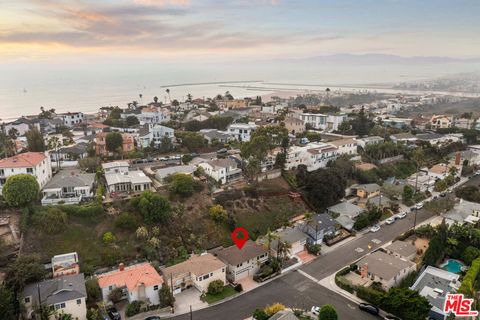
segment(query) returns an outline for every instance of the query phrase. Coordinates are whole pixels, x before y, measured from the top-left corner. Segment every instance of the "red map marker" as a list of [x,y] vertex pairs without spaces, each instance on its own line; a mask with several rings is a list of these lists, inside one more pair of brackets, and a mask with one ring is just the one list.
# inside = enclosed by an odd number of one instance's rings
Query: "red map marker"
[[[241,227],[239,227],[235,229],[232,234],[232,238],[236,245],[239,249],[243,249],[242,248],[248,239],[248,233],[246,229]],[[237,235],[238,233],[242,233],[243,235],[243,237],[242,238],[238,238]]]

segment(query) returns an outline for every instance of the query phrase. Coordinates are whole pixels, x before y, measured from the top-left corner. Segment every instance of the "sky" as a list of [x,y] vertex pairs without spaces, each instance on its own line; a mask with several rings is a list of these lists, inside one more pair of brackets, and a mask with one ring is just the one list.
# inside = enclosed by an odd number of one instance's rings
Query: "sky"
[[142,59],[146,61],[228,61],[282,59],[291,59],[347,53],[354,54],[376,53],[404,56],[436,56],[460,58],[480,58],[480,18],[480,1],[473,0],[281,0],[38,0],[0,0],[0,64],[38,63],[57,64],[90,61],[127,61]]

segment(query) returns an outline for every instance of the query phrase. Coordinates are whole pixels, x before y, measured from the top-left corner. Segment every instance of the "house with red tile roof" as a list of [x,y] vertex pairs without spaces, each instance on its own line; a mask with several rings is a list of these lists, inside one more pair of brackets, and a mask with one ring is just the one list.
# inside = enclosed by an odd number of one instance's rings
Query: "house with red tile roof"
[[159,305],[159,291],[164,282],[162,277],[150,263],[143,263],[127,266],[125,266],[122,262],[116,270],[101,274],[97,276],[99,285],[101,289],[104,302],[109,300],[108,296],[114,289],[119,288],[122,290],[124,298],[131,302],[136,300],[139,301],[143,301],[150,305]]
[[30,174],[35,177],[39,185],[40,189],[42,189],[52,177],[51,160],[47,153],[39,152],[26,152],[8,158],[0,159],[0,193],[1,195],[1,190],[7,179],[11,176],[19,174]]

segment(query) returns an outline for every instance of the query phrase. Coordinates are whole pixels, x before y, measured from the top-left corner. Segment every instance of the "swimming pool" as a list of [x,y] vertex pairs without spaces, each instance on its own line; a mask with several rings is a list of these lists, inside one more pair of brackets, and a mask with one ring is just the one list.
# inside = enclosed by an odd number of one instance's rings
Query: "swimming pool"
[[458,260],[452,259],[447,259],[440,267],[443,269],[448,271],[454,273],[458,274],[462,272],[462,267],[464,267],[464,264]]

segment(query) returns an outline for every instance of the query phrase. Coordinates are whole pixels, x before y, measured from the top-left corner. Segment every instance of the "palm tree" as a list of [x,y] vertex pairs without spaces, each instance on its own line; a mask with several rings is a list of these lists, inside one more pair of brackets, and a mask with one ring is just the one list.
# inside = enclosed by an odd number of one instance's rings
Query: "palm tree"
[[412,155],[412,159],[415,161],[416,165],[416,177],[415,188],[414,192],[417,193],[418,189],[418,182],[419,170],[421,166],[425,163],[425,155],[422,148],[417,148]]
[[193,97],[189,92],[187,95],[187,101],[190,102],[191,102]]
[[271,250],[271,245],[274,240],[278,240],[279,238],[278,234],[274,232],[272,232],[269,228],[265,236],[268,253],[270,254]]
[[157,104],[158,102],[158,98],[159,97],[155,96],[153,98],[154,103]]
[[8,131],[8,133],[9,137],[13,140],[17,140],[16,139],[19,135],[19,133],[17,129],[13,127]]
[[169,101],[171,103],[170,91],[171,90],[167,88],[166,90],[165,90],[168,95]]
[[59,149],[62,145],[61,141],[60,140],[57,136],[53,136],[49,138],[47,144],[49,150],[54,150],[56,154],[56,156],[57,170],[58,170],[60,166],[59,153]]
[[292,248],[291,244],[285,241],[283,241],[279,240],[277,246],[277,260],[279,260],[281,267],[282,265],[284,260],[288,257],[290,253]]
[[141,101],[141,102],[143,106],[143,94],[139,94],[139,97]]

